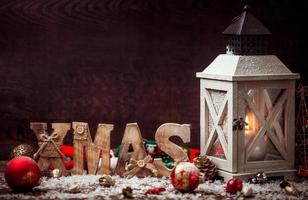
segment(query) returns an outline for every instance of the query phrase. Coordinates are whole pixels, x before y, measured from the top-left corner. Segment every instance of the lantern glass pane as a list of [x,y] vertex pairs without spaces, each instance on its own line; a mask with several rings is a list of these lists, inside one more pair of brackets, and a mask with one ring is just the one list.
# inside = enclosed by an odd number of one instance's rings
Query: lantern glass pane
[[247,161],[281,160],[284,160],[282,155],[286,153],[285,138],[285,117],[286,95],[287,90],[283,89],[277,89],[259,88],[250,89],[247,93],[248,95],[246,98],[246,111],[245,122],[247,123],[244,130],[245,136],[245,141],[246,155]]
[[246,112],[245,121],[246,123],[244,132],[245,134],[245,145],[246,149],[248,148],[251,143],[252,143],[255,137],[260,129],[260,124],[257,117],[256,116],[252,110],[248,107],[247,108]]
[[210,151],[209,151],[208,155],[211,156],[223,159],[226,159],[222,146],[217,136],[215,140],[215,141],[211,147]]
[[266,138],[266,154],[264,158],[264,160],[268,161],[269,160],[283,160],[282,156],[281,155],[273,143],[269,138]]
[[227,135],[228,122],[227,113],[228,109],[226,96],[227,92],[225,92],[227,91],[207,89],[209,96],[209,97],[211,101],[207,102],[206,103],[206,108],[209,112],[208,116],[205,117],[209,118],[206,120],[208,124],[206,124],[207,129],[209,134],[213,133],[213,139],[210,146],[209,147],[208,155],[219,158],[226,159],[221,140],[224,140],[223,143],[228,144]]
[[[213,106],[215,110],[215,113],[214,113],[216,117],[219,121],[218,125],[220,126],[223,132],[226,142],[228,142],[227,134],[228,118],[227,114],[228,110],[227,102],[225,106],[225,108],[223,104],[226,97],[227,91],[208,89],[210,96],[213,103]],[[213,122],[212,114],[210,114],[209,117],[209,128],[210,132],[212,130],[214,121]],[[218,116],[221,109],[224,109],[222,113],[221,111],[221,116]]]

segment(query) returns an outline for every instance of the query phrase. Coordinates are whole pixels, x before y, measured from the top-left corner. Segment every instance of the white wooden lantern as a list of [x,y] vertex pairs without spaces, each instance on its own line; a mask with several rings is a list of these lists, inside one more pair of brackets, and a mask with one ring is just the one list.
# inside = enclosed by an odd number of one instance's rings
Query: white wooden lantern
[[200,78],[200,105],[201,153],[210,156],[219,169],[218,174],[226,178],[236,177],[245,179],[262,170],[269,176],[287,176],[294,173],[294,138],[295,130],[294,126],[295,98],[295,79],[299,79],[299,74],[294,74],[274,55],[266,55],[266,40],[270,32],[252,15],[248,11],[244,11],[224,32],[227,37],[227,53],[219,55],[204,71],[197,73],[197,77]]

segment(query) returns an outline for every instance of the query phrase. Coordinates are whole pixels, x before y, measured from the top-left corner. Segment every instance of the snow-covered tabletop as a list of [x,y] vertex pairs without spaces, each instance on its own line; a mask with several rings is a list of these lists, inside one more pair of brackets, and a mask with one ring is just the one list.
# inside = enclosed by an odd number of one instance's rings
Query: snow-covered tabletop
[[[207,182],[200,184],[198,188],[192,193],[181,193],[176,191],[170,183],[169,178],[155,178],[151,177],[143,178],[139,178],[135,177],[128,179],[117,176],[112,176],[116,181],[116,185],[112,187],[108,188],[99,185],[98,180],[101,176],[97,175],[79,175],[57,178],[51,178],[43,177],[39,186],[35,187],[33,191],[28,193],[13,193],[8,187],[3,178],[3,173],[0,174],[0,199],[113,199],[124,199],[122,193],[122,189],[128,186],[133,189],[133,195],[135,199],[215,199],[240,199],[244,198],[240,194],[234,195],[227,194],[224,189],[225,184],[221,181]],[[279,181],[273,181],[269,183],[261,185],[258,185],[243,183],[252,187],[254,191],[254,195],[253,199],[308,199],[308,180],[304,181],[296,182],[291,182],[299,191],[299,196],[297,197],[287,195],[279,186]],[[149,189],[155,187],[163,187],[167,190],[159,195],[147,195],[143,194]],[[80,193],[69,193],[68,190],[72,185],[77,185],[80,189]]]

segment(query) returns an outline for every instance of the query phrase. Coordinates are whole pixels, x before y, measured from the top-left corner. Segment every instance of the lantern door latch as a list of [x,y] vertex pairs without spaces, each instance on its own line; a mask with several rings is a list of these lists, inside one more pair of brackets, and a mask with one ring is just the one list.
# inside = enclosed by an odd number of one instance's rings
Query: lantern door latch
[[233,120],[233,130],[243,130],[246,125],[248,125],[248,123],[244,121],[244,120],[241,116],[239,119],[235,118]]

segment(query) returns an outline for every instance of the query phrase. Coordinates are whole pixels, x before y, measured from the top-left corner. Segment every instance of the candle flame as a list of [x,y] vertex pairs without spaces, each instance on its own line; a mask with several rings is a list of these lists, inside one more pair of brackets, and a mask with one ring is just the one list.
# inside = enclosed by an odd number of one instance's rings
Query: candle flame
[[249,110],[246,114],[245,119],[246,124],[245,127],[245,135],[250,136],[254,135],[256,131],[255,130],[255,122],[254,118],[255,120],[253,113],[250,111]]
[[248,115],[246,115],[245,120],[245,121],[247,124],[245,126],[245,130],[249,130],[250,128],[250,123]]

